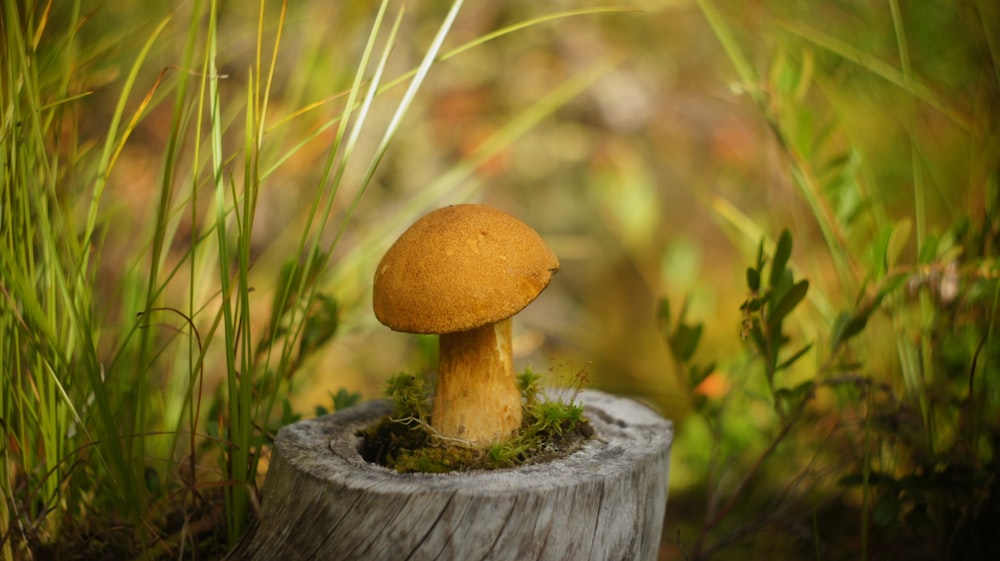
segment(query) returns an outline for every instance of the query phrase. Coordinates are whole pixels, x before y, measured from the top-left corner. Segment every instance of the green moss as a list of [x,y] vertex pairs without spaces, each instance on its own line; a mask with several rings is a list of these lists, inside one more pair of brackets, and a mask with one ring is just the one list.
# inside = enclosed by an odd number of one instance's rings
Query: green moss
[[447,443],[433,436],[429,430],[428,400],[422,380],[417,377],[401,373],[390,378],[386,392],[395,404],[393,414],[358,434],[364,438],[360,451],[365,460],[388,467],[402,473],[418,472],[431,473],[508,468],[549,461],[572,453],[580,448],[594,433],[583,413],[583,406],[573,401],[545,400],[541,392],[540,377],[528,369],[517,377],[524,401],[524,420],[520,429],[512,438],[485,448],[466,447]]

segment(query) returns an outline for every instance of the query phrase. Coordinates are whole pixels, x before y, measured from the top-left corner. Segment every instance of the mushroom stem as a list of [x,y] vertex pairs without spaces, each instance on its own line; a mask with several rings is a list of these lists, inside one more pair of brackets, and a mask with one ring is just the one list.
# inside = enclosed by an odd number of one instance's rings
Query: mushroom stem
[[521,395],[516,385],[512,362],[511,337],[511,318],[466,331],[440,335],[439,371],[431,419],[432,426],[444,436],[459,439],[482,446],[505,439],[520,427],[522,420]]

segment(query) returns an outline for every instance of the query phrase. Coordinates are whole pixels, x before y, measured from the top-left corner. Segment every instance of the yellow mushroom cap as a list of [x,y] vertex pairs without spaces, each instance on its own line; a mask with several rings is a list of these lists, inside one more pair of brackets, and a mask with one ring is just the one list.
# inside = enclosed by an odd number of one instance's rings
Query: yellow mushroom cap
[[511,317],[536,298],[559,269],[558,259],[548,246],[532,228],[504,212],[484,205],[464,204],[441,208],[422,217],[403,233],[382,258],[376,270],[373,291],[373,309],[378,320],[393,330],[412,333],[440,334],[465,331]]

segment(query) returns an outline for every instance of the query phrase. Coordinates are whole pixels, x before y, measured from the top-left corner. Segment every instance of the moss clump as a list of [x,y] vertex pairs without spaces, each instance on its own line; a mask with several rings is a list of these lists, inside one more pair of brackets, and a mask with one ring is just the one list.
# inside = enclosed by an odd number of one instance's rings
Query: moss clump
[[359,452],[365,460],[385,466],[402,473],[420,472],[433,473],[507,468],[550,461],[577,451],[594,432],[583,414],[583,406],[572,401],[542,399],[539,376],[528,369],[517,377],[524,404],[524,420],[519,431],[509,439],[486,448],[475,448],[445,441],[434,435],[429,423],[428,400],[422,379],[401,373],[390,378],[386,392],[395,404],[393,414],[358,434],[364,438]]

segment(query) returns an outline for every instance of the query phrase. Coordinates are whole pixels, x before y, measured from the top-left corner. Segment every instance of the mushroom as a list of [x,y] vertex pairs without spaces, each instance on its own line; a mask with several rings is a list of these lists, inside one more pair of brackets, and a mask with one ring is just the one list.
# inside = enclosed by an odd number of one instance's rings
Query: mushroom
[[426,215],[409,227],[389,249],[376,268],[373,291],[373,309],[378,320],[395,331],[439,335],[439,366],[430,424],[442,436],[481,446],[507,439],[522,423],[522,404],[512,364],[511,318],[537,297],[560,267],[556,255],[532,228],[502,211],[483,205],[464,204],[441,208]]

